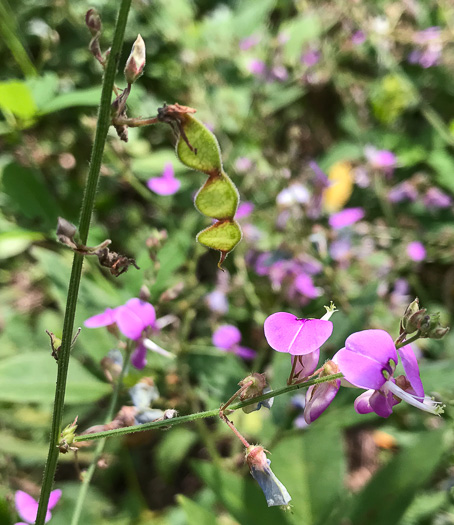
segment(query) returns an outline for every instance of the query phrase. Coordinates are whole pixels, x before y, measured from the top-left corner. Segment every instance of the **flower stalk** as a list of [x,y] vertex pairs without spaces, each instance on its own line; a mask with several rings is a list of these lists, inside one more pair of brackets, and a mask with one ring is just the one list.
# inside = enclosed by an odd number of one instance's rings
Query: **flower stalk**
[[[62,343],[59,353],[57,378],[49,450],[43,477],[43,481],[36,521],[36,525],[44,525],[49,498],[58,461],[59,451],[57,446],[60,440],[60,435],[64,404],[74,322],[83,262],[82,254],[75,253],[72,268],[69,285],[63,326]],[[90,165],[81,208],[79,231],[81,242],[86,245],[90,224],[96,193],[104,148],[110,123],[111,97],[127,20],[132,0],[122,0],[118,15],[112,45],[104,75],[96,132],[91,155]]]

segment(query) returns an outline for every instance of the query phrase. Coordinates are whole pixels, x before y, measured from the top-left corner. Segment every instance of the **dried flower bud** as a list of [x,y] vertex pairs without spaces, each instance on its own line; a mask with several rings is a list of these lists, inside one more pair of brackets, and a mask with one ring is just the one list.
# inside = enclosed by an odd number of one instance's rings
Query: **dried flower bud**
[[73,249],[78,247],[74,240],[74,237],[78,229],[71,223],[62,217],[58,217],[57,229],[56,233],[58,241],[68,246]]
[[146,51],[145,44],[140,34],[139,34],[136,40],[133,45],[130,55],[126,63],[124,71],[125,77],[128,84],[133,84],[142,74],[145,65],[146,57]]
[[101,20],[100,16],[97,10],[92,8],[87,11],[85,18],[85,22],[93,37],[99,32],[100,32],[102,27]]
[[[269,392],[271,391],[267,384],[266,378],[264,374],[256,373],[252,373],[241,381],[238,383],[242,387],[251,382],[253,383],[240,393],[240,396],[241,401],[253,398]],[[274,402],[274,397],[242,408],[243,412],[248,413],[258,410],[263,406],[269,409],[271,408]]]
[[407,334],[411,334],[415,332],[418,328],[415,322],[418,316],[414,317],[416,313],[420,315],[423,311],[425,315],[426,310],[420,308],[419,299],[415,297],[415,300],[408,305],[400,322],[400,333],[406,332]]

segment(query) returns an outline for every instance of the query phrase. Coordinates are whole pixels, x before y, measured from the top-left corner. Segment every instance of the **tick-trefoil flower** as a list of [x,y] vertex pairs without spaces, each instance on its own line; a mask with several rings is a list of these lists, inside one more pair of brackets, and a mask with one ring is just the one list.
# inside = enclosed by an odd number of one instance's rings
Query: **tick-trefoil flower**
[[254,208],[254,204],[248,201],[247,201],[240,203],[236,212],[235,217],[236,220],[241,219],[247,217],[253,212]]
[[264,77],[266,73],[267,69],[265,64],[262,60],[256,59],[251,59],[248,64],[248,69],[251,74],[258,77]]
[[287,506],[291,499],[291,497],[283,484],[279,481],[270,468],[270,460],[266,458],[265,450],[260,446],[248,446],[246,453],[246,460],[250,469],[251,474],[258,483],[264,494],[267,502],[268,507],[273,506]]
[[161,176],[157,177],[150,178],[147,183],[148,188],[155,193],[162,196],[172,195],[178,191],[182,183],[177,179],[175,177],[174,169],[172,163],[166,163]]
[[424,68],[428,68],[438,64],[441,59],[443,47],[442,38],[442,32],[439,26],[434,26],[418,32],[414,36],[414,41],[417,46],[410,54],[408,58],[409,63],[418,64]]
[[438,415],[442,410],[440,406],[425,395],[419,375],[419,367],[415,356],[411,348],[403,347],[399,351],[406,376],[393,377],[398,358],[394,342],[391,336],[385,330],[364,330],[350,335],[345,342],[345,348],[338,351],[333,360],[338,366],[346,381],[353,385],[367,390],[355,400],[355,410],[361,414],[368,413],[373,411],[383,418],[391,415],[393,406],[403,400],[420,409]]
[[146,363],[146,345],[143,344],[144,338],[149,330],[156,328],[156,315],[154,307],[149,303],[136,298],[132,298],[124,304],[114,309],[108,308],[103,312],[91,317],[84,322],[84,325],[89,328],[94,328],[115,325],[124,336],[136,342],[136,348],[131,357],[131,362],[135,367],[140,369],[144,367]]
[[[24,525],[28,524],[33,525],[36,519],[38,508],[38,502],[28,494],[20,490],[15,492],[15,505],[18,515],[24,521],[14,524],[17,525]],[[51,518],[51,511],[56,505],[61,498],[62,492],[59,488],[51,492],[50,495],[45,520],[46,524]]]
[[316,65],[319,61],[321,57],[321,55],[320,51],[314,48],[312,48],[302,54],[301,59],[301,63],[309,67]]
[[392,174],[393,171],[397,164],[397,158],[394,153],[388,150],[379,150],[372,146],[366,146],[364,150],[365,155],[368,161],[373,168],[380,170],[388,174]]
[[[310,386],[306,394],[304,413],[304,419],[308,425],[310,424],[318,418],[326,409],[331,403],[339,390],[342,381],[338,378],[333,380]],[[335,374],[339,372],[338,366],[332,361],[327,361],[324,366],[320,377]]]
[[351,36],[351,41],[353,45],[360,45],[364,43],[366,39],[366,34],[361,30],[356,30]]
[[214,346],[225,351],[232,352],[245,359],[250,359],[254,358],[256,354],[255,350],[245,347],[239,345],[241,338],[241,333],[238,328],[232,325],[222,325],[213,333],[212,340]]
[[443,192],[437,187],[430,187],[426,192],[422,199],[425,206],[429,209],[447,208],[451,206],[453,202],[452,198],[448,195]]
[[265,336],[270,346],[275,350],[279,352],[285,352],[294,356],[305,355],[318,350],[326,341],[330,336],[333,330],[332,322],[321,319],[301,319],[290,313],[284,312],[279,312],[269,316],[265,321],[264,326]]

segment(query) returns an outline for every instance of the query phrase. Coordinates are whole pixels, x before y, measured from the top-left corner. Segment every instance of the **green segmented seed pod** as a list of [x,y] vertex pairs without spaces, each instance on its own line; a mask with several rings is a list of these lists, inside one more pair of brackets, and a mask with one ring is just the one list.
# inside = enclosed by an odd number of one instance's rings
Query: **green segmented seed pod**
[[223,170],[220,150],[218,142],[213,133],[202,123],[191,114],[196,111],[191,108],[175,104],[158,109],[158,119],[163,122],[169,123],[178,133],[176,148],[177,157],[187,167],[208,174],[208,179],[195,196],[195,206],[203,215],[218,220],[214,224],[200,232],[196,237],[197,241],[206,246],[221,252],[220,260],[218,264],[220,268],[228,253],[233,250],[242,238],[241,228],[234,218],[239,202],[239,193],[233,182]]

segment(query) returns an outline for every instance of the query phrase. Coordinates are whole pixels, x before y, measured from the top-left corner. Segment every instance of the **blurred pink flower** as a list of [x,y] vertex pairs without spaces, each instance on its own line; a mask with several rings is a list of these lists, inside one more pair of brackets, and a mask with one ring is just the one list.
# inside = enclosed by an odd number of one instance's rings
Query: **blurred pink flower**
[[252,160],[247,157],[240,157],[236,159],[235,164],[235,170],[239,172],[246,172],[250,170],[253,166],[253,164]]
[[381,170],[388,173],[392,173],[397,164],[397,157],[391,151],[387,150],[379,150],[372,146],[366,146],[364,150],[365,155],[368,161],[373,168]]
[[339,212],[332,214],[329,219],[329,225],[334,229],[341,229],[345,227],[349,226],[355,223],[363,218],[365,214],[364,209],[360,207],[356,207],[354,208],[347,208]]
[[159,195],[164,196],[171,195],[175,193],[179,190],[181,183],[178,179],[175,178],[173,165],[170,163],[166,163],[163,170],[161,177],[150,178],[147,183],[148,188],[155,193]]
[[441,28],[437,26],[433,26],[421,31],[415,33],[413,39],[417,47],[412,51],[408,57],[408,61],[413,64],[418,64],[425,69],[439,64],[442,54],[443,46],[442,39]]
[[351,37],[351,41],[353,45],[360,45],[364,43],[366,39],[366,37],[365,33],[361,30],[358,30],[354,32]]
[[266,67],[265,63],[261,60],[257,59],[251,59],[248,64],[248,68],[249,72],[255,76],[259,76],[260,77],[265,75],[266,71]]
[[421,242],[417,241],[413,241],[408,244],[406,250],[407,254],[409,258],[416,262],[420,262],[426,258],[426,250],[424,246]]
[[253,349],[241,346],[239,344],[241,340],[241,333],[238,328],[232,325],[221,325],[213,334],[212,339],[213,345],[220,349],[231,352],[245,359],[251,359],[255,357],[256,353]]
[[[15,506],[18,514],[23,521],[15,524],[16,525],[22,525],[25,521],[28,524],[33,525],[36,519],[38,508],[38,502],[32,497],[26,493],[20,490],[15,493]],[[59,488],[51,492],[49,499],[47,511],[45,519],[46,524],[51,518],[51,511],[56,505],[61,498],[62,492]]]
[[254,209],[254,204],[248,201],[245,201],[239,204],[237,211],[235,215],[235,219],[241,219],[246,217],[250,215]]
[[443,192],[437,187],[432,187],[428,189],[423,197],[423,202],[426,207],[430,209],[447,208],[451,206],[453,202],[451,197]]
[[301,58],[301,62],[305,65],[309,67],[316,65],[319,61],[321,57],[321,54],[319,50],[312,48],[302,54]]
[[229,307],[227,298],[224,292],[219,290],[215,290],[205,295],[205,301],[209,309],[213,312],[219,314],[224,314],[228,312]]
[[239,44],[240,50],[245,51],[255,46],[259,43],[261,39],[259,35],[251,35],[241,40]]

